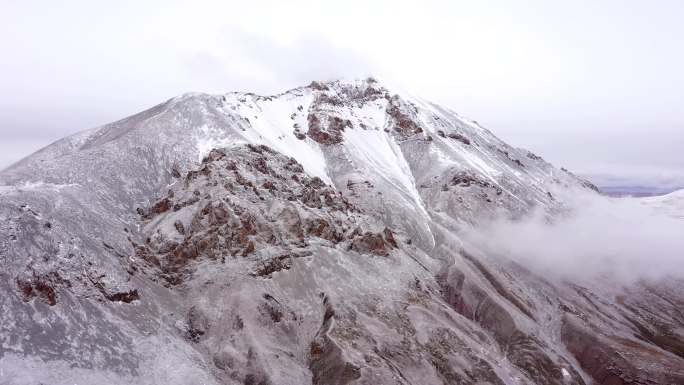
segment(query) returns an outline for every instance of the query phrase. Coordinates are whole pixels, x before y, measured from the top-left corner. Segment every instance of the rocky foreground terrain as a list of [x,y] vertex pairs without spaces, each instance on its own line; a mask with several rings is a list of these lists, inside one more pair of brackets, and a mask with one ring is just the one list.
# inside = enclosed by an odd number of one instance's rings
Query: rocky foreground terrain
[[500,255],[487,255],[460,235],[495,217],[518,218],[540,209],[551,219],[567,210],[559,192],[577,189],[596,194],[594,186],[563,169],[557,169],[533,153],[507,145],[477,123],[421,99],[392,93],[372,79],[357,81],[315,82],[271,97],[238,92],[221,95],[189,94],[173,99],[134,116],[60,140],[0,172],[0,384],[242,384],[246,385],[365,384],[684,384],[684,282],[672,278],[621,285],[606,279],[576,281],[547,278]]

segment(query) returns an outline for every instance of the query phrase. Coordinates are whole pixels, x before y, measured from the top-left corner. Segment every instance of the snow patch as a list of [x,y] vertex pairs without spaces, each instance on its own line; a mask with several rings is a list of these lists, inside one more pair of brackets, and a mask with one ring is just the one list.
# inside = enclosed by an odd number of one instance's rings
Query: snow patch
[[295,158],[303,167],[307,173],[320,178],[326,183],[332,185],[332,181],[328,174],[326,161],[319,144],[307,137],[302,140],[297,138],[293,133],[296,123],[302,132],[306,132],[308,110],[311,100],[311,95],[307,93],[302,95],[286,94],[279,98],[250,100],[240,94],[232,95],[232,106],[239,114],[248,119],[248,128],[241,134],[247,142],[266,145],[288,156]]
[[357,168],[375,173],[389,182],[399,190],[408,195],[421,212],[427,217],[428,213],[416,188],[412,173],[398,145],[389,134],[381,130],[364,130],[356,128],[356,129],[345,130],[344,139],[346,144],[345,148],[354,162]]

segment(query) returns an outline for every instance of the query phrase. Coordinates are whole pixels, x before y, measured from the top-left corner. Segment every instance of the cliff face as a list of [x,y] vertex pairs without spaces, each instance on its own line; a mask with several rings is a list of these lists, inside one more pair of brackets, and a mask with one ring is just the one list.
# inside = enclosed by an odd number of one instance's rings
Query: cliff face
[[61,140],[0,173],[0,259],[3,263],[0,302],[0,383],[279,384],[673,384],[684,383],[684,284],[676,279],[637,283],[627,287],[551,280],[531,272],[509,260],[485,254],[463,240],[462,232],[495,217],[517,218],[539,208],[552,218],[566,207],[553,191],[572,189],[595,190],[592,185],[522,149],[512,148],[476,123],[421,99],[395,95],[371,79],[352,82],[317,82],[270,97],[237,92],[221,95],[187,94],[132,117]]

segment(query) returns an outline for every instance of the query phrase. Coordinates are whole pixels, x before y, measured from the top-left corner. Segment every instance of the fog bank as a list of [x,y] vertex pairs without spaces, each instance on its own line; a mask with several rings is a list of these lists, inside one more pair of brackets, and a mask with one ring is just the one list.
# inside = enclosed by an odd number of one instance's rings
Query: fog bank
[[473,230],[465,237],[488,254],[511,259],[535,272],[551,278],[576,280],[604,276],[629,283],[641,279],[656,279],[668,276],[684,278],[684,191],[679,191],[664,197],[642,198],[611,198],[576,191],[561,197],[567,204],[568,211],[551,219],[545,213],[537,212],[522,220],[515,221],[501,220],[487,224],[482,230]]

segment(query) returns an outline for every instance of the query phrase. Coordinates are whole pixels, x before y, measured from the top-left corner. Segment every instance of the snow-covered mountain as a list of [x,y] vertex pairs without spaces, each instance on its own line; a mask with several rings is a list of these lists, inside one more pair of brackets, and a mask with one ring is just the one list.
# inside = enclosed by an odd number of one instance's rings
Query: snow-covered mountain
[[0,172],[0,258],[2,262],[0,332],[0,383],[19,384],[121,383],[152,384],[558,384],[684,383],[684,283],[674,279],[615,288],[602,282],[594,287],[548,280],[504,258],[487,255],[459,235],[494,217],[518,218],[534,210],[544,210],[550,217],[567,208],[555,192],[570,189],[596,190],[593,185],[525,150],[511,147],[475,122],[419,98],[395,94],[372,79],[353,81],[317,82],[270,97],[238,92],[223,95],[185,94],[129,118],[61,140]]

